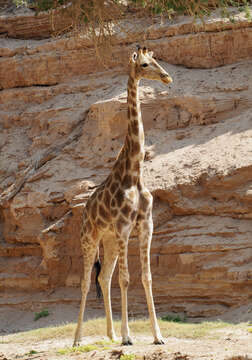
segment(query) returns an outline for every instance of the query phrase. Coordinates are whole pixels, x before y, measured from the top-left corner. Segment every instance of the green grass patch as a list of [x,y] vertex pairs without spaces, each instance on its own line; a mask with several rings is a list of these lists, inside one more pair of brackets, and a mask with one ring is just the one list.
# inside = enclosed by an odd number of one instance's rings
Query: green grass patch
[[186,322],[186,318],[182,318],[178,315],[172,315],[168,314],[162,317],[161,318],[162,321],[179,322],[178,323],[180,322],[182,323]]
[[118,341],[113,341],[109,339],[108,340],[104,339],[102,340],[97,341],[93,344],[101,346],[107,346],[111,345],[120,344],[120,343],[119,339]]
[[38,353],[39,352],[35,350],[31,350],[25,355],[33,355]]
[[86,353],[95,350],[99,349],[100,348],[96,345],[95,345],[89,344],[91,345],[86,345],[74,347],[69,347],[62,349],[60,349],[56,352],[61,355],[65,355],[75,353]]
[[[160,319],[158,320],[163,337],[191,338],[194,339],[199,338],[203,338],[207,336],[220,336],[217,331],[228,327],[233,329],[237,328],[248,329],[248,323],[234,325],[219,321],[195,323],[183,323],[183,322],[165,319],[165,320]],[[67,338],[73,338],[76,327],[76,324],[69,324],[53,327],[42,328],[12,335],[7,335],[2,337],[2,342],[9,343],[18,342],[16,343],[21,343],[37,341],[43,341],[54,338],[62,339]],[[97,318],[99,319],[90,320],[83,323],[83,336],[106,336],[106,318]],[[142,320],[134,320],[129,323],[131,331],[133,336],[142,335],[151,335],[151,328],[149,319],[144,319]],[[109,339],[107,340],[101,340],[94,343],[94,346],[109,346],[115,344]],[[114,323],[116,334],[120,335],[121,321],[115,321]],[[252,333],[252,326],[248,331]]]
[[120,356],[120,360],[135,360],[135,355],[133,354],[124,354]]
[[34,320],[35,321],[39,320],[40,318],[49,316],[49,311],[46,309],[42,310],[41,312],[35,313]]

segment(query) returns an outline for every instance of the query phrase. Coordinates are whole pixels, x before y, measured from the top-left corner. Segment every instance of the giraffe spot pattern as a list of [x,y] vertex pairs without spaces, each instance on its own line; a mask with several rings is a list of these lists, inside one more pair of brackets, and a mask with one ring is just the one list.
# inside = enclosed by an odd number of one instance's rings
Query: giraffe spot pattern
[[107,188],[104,192],[104,196],[103,199],[105,207],[108,209],[110,208],[110,204],[111,196]]
[[121,212],[126,218],[128,218],[131,212],[131,207],[127,204],[126,204],[122,207]]
[[134,117],[138,116],[137,115],[137,111],[135,107],[136,105],[135,101],[133,105],[135,106],[131,109],[131,115]]
[[136,98],[136,92],[133,88],[130,93],[130,94],[132,98]]
[[108,211],[107,212],[101,203],[99,206],[99,214],[102,218],[102,219],[106,221],[110,220],[110,215]]
[[123,191],[119,188],[115,194],[115,197],[118,207],[122,207],[121,206],[124,200],[124,195]]
[[119,186],[118,182],[113,182],[111,185],[110,190],[113,195],[117,190]]
[[135,100],[133,99],[131,103],[132,103],[133,108],[136,108],[137,105]]
[[106,228],[107,224],[106,226],[106,223],[99,218],[96,220],[96,222],[97,226],[101,228]]
[[131,166],[131,162],[129,158],[127,158],[126,161],[126,170],[130,170]]
[[123,174],[124,172],[125,164],[124,166],[124,161],[121,161],[118,165],[118,172],[119,170],[120,174]]
[[140,146],[138,142],[136,142],[132,141],[132,149],[131,151],[132,155],[136,155],[138,154],[140,150]]
[[91,209],[91,213],[92,219],[94,219],[95,221],[97,214],[97,202],[95,201],[93,201]]
[[121,181],[119,180],[121,180],[121,175],[119,170],[116,170],[114,174],[114,176],[115,180]]
[[132,178],[131,176],[127,174],[128,175],[125,175],[122,182],[122,186],[126,188],[130,188],[132,185]]
[[137,214],[137,211],[135,210],[133,210],[130,217],[131,221],[134,222],[136,218]]
[[135,120],[131,122],[131,125],[133,134],[138,135],[139,129],[139,125],[137,120]]

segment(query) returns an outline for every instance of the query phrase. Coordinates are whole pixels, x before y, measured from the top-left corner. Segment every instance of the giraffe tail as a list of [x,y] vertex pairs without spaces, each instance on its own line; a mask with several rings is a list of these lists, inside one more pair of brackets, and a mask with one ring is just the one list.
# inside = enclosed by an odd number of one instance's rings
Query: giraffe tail
[[101,263],[99,257],[99,248],[96,256],[96,260],[94,264],[94,266],[96,270],[96,276],[95,280],[96,284],[96,288],[97,298],[101,298],[102,296],[102,292],[101,287],[99,283],[98,279],[101,269]]

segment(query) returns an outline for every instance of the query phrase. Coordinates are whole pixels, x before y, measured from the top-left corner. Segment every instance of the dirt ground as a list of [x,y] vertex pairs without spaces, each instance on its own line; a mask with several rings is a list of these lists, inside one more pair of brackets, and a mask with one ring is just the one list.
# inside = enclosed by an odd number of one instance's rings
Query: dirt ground
[[[34,359],[39,360],[70,359],[74,360],[85,359],[92,359],[96,360],[109,359],[134,360],[140,359],[151,360],[157,359],[185,360],[189,359],[224,360],[247,360],[252,359],[252,334],[249,330],[252,316],[252,304],[248,304],[229,311],[219,318],[199,319],[187,319],[187,322],[198,322],[210,320],[221,320],[226,322],[231,325],[212,331],[207,337],[201,338],[183,338],[169,337],[165,338],[165,345],[153,345],[151,335],[146,335],[132,334],[134,342],[134,346],[121,346],[119,342],[114,344],[108,343],[104,331],[104,336],[91,336],[83,337],[81,345],[98,344],[102,345],[103,341],[106,346],[95,346],[95,349],[85,353],[81,352],[71,352],[64,354],[59,354],[59,349],[71,348],[73,340],[73,335],[66,338],[53,338],[46,340],[31,340],[28,338],[21,341],[15,336],[21,331],[25,331],[76,322],[79,308],[78,302],[70,304],[47,304],[46,307],[49,310],[50,316],[42,318],[38,321],[34,321],[34,313],[39,309],[34,305],[24,309],[7,306],[1,306],[0,311],[0,360],[30,360]],[[96,312],[87,310],[85,317],[89,319],[99,316],[100,317],[104,316],[102,306]],[[115,318],[119,318],[119,314],[115,314]]]
[[[151,345],[152,340],[151,337],[143,336],[134,337],[135,344],[129,347],[117,345],[112,345],[100,350],[95,349],[87,353],[82,353],[78,352],[62,355],[58,353],[58,349],[72,346],[72,338],[62,340],[58,339],[52,339],[47,341],[19,344],[18,343],[6,344],[2,343],[0,346],[1,351],[0,356],[0,360],[11,360],[18,359],[26,360],[35,359],[39,360],[68,359],[92,359],[96,360],[101,359],[119,359],[124,355],[134,354],[136,359],[158,359],[172,359],[176,360],[189,359],[212,359],[216,360],[227,359],[233,360],[252,359],[252,335],[244,330],[238,330],[234,332],[227,328],[219,334],[220,336],[218,340],[200,340],[169,338],[165,338],[165,345]],[[83,344],[91,344],[104,338],[89,337],[83,340]],[[127,359],[131,360],[130,355]]]

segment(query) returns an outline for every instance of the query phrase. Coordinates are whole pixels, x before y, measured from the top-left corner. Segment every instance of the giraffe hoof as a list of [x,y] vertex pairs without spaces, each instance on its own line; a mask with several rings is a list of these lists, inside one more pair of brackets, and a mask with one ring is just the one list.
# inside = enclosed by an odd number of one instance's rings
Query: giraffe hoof
[[121,343],[123,344],[121,345],[128,346],[133,345],[133,341],[129,338]]
[[162,339],[158,339],[154,340],[154,344],[157,345],[161,345],[165,344],[164,340],[161,338]]

